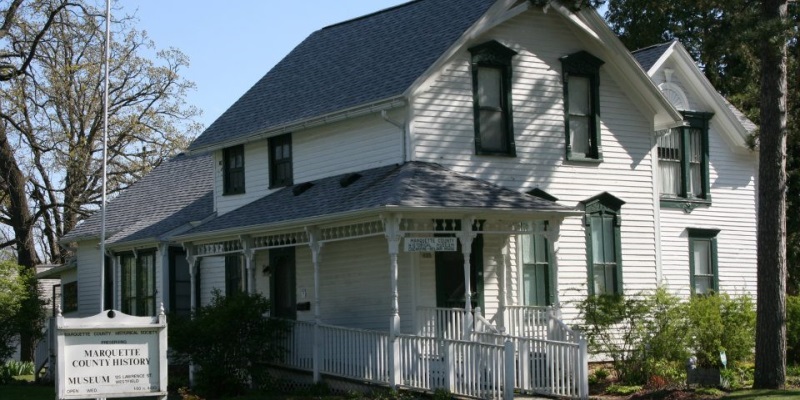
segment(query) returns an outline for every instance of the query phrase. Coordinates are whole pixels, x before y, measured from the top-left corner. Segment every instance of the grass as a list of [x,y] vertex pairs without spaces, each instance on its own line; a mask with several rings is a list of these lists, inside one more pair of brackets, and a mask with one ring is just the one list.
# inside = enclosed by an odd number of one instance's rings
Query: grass
[[42,385],[27,383],[17,383],[13,384],[0,386],[0,391],[4,400],[51,400],[55,398],[55,388],[53,384],[47,385]]

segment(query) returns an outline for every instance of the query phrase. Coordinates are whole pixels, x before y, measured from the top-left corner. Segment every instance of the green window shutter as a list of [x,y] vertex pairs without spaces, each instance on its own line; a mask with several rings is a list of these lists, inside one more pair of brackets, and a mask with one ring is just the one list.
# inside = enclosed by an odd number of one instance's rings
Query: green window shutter
[[553,297],[551,284],[549,244],[546,238],[541,235],[528,234],[520,236],[522,243],[523,279],[523,304],[534,306],[545,306],[553,304]]
[[689,212],[698,205],[709,205],[711,201],[709,169],[709,127],[713,113],[695,112],[684,111],[683,114],[688,126],[673,129],[666,135],[659,137],[658,142],[658,153],[661,206],[668,208],[682,208]]

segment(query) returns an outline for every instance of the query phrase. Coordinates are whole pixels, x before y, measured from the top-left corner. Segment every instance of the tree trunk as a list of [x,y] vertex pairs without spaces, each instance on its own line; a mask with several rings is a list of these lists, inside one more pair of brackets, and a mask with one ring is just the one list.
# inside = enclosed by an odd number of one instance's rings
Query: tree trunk
[[[17,260],[18,264],[28,269],[34,269],[37,262],[37,258],[33,238],[33,221],[28,204],[26,186],[27,180],[20,169],[14,157],[14,149],[9,142],[4,128],[0,126],[0,173],[7,186],[9,200],[8,211],[13,227],[16,240]],[[20,335],[21,361],[33,361],[34,337],[38,322],[31,320],[29,325],[27,320],[21,328]],[[38,302],[38,290],[34,280],[29,288],[31,294],[37,294],[28,302]]]
[[762,0],[762,24],[771,34],[762,39],[761,59],[760,150],[760,160],[758,192],[758,262],[756,350],[754,388],[784,388],[786,368],[786,312],[785,308],[786,292],[786,194],[787,186],[786,163],[786,101],[787,97],[786,58],[786,41],[782,25],[787,19],[787,0]]

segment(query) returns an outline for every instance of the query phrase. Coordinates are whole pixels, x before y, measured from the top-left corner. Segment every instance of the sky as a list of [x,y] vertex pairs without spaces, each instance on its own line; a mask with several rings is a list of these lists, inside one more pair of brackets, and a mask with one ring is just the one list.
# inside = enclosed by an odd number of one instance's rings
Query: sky
[[326,26],[361,16],[406,2],[406,0],[310,0],[300,1],[272,0],[228,0],[220,2],[189,0],[114,0],[112,13],[135,14],[138,19],[137,28],[146,31],[158,49],[172,47],[179,49],[189,57],[190,65],[181,72],[182,77],[195,83],[197,89],[187,95],[187,102],[201,109],[204,113],[197,121],[207,127],[298,44],[313,32]]
[[298,44],[313,32],[326,26],[406,3],[408,0],[226,0],[221,2],[205,0],[112,0],[114,14],[130,14],[138,17],[137,29],[146,31],[158,49],[173,47],[180,50],[189,57],[190,65],[181,72],[182,77],[195,83],[196,90],[188,94],[186,101],[204,111],[198,122],[207,127]]

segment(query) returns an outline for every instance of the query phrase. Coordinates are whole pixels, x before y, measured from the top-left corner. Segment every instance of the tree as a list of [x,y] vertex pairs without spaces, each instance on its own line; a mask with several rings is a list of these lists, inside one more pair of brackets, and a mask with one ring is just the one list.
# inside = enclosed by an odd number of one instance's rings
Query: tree
[[[33,0],[27,13],[19,13],[4,35],[13,50],[19,44],[38,43],[23,72],[3,83],[0,94],[0,221],[13,231],[12,239],[2,246],[15,246],[18,264],[31,268],[42,259],[61,263],[66,255],[57,240],[98,207],[102,194],[104,15],[84,0],[77,0],[50,19],[41,16],[39,6],[50,4],[53,0]],[[124,189],[162,161],[186,146],[199,127],[190,120],[199,114],[197,109],[186,105],[184,97],[194,85],[180,78],[178,72],[189,63],[184,54],[174,49],[158,51],[146,35],[133,27],[134,20],[126,17],[113,21],[109,76],[108,188],[111,195]],[[23,357],[29,358],[32,342],[23,340]]]
[[0,263],[0,363],[12,355],[15,349],[15,345],[19,332],[19,322],[24,321],[23,314],[30,310],[25,310],[24,306],[30,296],[28,289],[29,283],[34,277],[30,270],[26,270],[17,264],[7,259],[2,259]]
[[762,0],[762,37],[760,49],[761,69],[761,80],[760,135],[759,139],[760,157],[758,199],[758,287],[756,348],[754,388],[781,388],[785,386],[786,363],[786,216],[786,197],[787,185],[786,162],[787,140],[787,41],[786,28],[788,0]]

